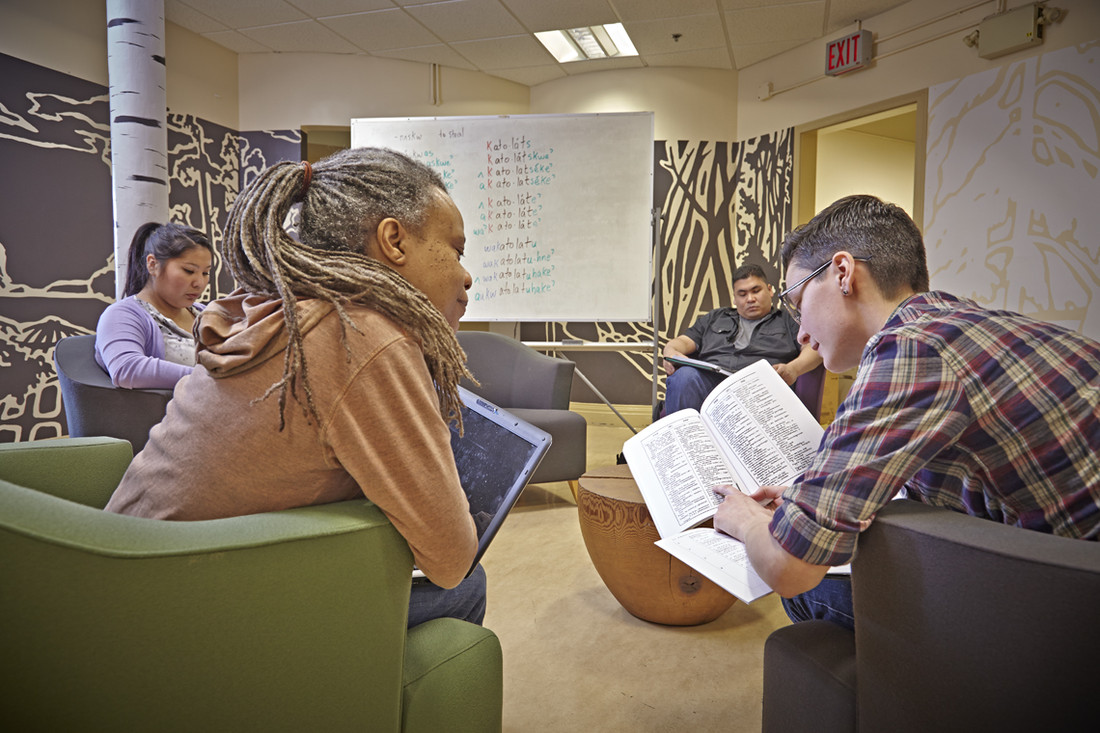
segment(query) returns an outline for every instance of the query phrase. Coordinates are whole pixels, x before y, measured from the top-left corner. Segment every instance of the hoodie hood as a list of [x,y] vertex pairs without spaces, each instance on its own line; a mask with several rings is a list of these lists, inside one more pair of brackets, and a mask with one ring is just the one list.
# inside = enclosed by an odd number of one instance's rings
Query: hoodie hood
[[[197,349],[197,361],[215,378],[222,378],[251,370],[273,357],[282,355],[289,341],[283,311],[283,300],[249,293],[239,289],[229,295],[210,304],[200,314],[195,326]],[[297,300],[297,312],[300,330],[303,336],[335,308],[332,304],[318,299]]]

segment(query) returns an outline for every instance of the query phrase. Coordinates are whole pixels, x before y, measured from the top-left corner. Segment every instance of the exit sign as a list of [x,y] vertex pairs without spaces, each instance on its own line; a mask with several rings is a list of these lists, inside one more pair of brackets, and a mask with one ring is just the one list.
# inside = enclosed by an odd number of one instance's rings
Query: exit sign
[[872,43],[872,32],[865,30],[860,30],[848,36],[829,42],[826,47],[826,61],[825,74],[832,76],[863,68],[871,61]]

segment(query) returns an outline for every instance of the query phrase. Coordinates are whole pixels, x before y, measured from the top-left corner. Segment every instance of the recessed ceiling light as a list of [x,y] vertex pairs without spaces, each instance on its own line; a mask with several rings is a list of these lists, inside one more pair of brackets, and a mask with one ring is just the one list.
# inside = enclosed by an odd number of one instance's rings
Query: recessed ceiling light
[[638,53],[621,23],[611,24],[535,33],[536,37],[559,62],[563,63],[582,60],[626,56],[637,56]]

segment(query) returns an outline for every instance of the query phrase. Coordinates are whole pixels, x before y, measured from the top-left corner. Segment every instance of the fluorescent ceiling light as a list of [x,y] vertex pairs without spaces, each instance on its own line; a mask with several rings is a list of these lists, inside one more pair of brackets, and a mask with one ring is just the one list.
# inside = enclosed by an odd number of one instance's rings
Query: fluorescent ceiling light
[[612,41],[619,48],[619,55],[624,56],[637,56],[638,52],[622,24],[620,23],[603,25],[603,27],[609,35]]
[[559,62],[564,63],[574,61],[601,58],[639,55],[621,23],[535,33],[536,37]]
[[562,63],[584,59],[584,56],[568,35],[562,31],[548,31],[546,32],[536,32],[536,37],[557,60]]

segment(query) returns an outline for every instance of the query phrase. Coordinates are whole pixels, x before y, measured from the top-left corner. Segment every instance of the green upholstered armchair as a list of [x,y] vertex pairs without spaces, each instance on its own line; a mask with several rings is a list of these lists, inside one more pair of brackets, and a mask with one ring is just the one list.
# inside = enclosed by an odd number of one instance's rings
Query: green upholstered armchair
[[502,662],[499,639],[487,629],[452,619],[439,619],[406,631],[411,565],[407,544],[376,507],[364,500],[203,522],[169,522],[114,515],[101,510],[133,457],[128,442],[111,438],[73,438],[0,445],[0,728],[7,730],[273,730],[376,731],[501,730]]

